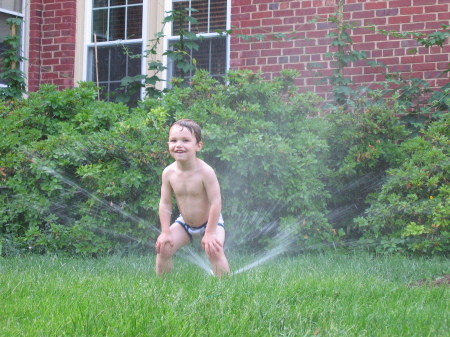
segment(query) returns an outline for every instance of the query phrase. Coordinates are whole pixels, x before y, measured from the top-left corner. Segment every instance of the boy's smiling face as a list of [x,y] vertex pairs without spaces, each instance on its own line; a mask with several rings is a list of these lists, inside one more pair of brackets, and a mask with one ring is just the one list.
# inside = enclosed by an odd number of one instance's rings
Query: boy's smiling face
[[188,160],[196,157],[196,153],[200,150],[202,146],[202,142],[198,143],[195,136],[190,132],[188,128],[178,125],[174,125],[169,132],[169,139],[168,143],[169,151],[172,157],[176,160]]

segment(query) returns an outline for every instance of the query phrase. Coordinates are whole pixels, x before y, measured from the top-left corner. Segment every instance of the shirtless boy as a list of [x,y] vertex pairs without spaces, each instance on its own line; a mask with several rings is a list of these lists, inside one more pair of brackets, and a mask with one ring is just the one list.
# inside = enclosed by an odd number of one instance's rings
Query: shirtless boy
[[[197,158],[197,153],[202,148],[201,129],[197,123],[188,119],[183,119],[174,123],[170,128],[168,145],[169,151],[175,162],[165,168],[162,174],[161,197],[159,207],[159,214],[161,226],[161,233],[156,242],[156,273],[160,275],[170,272],[172,268],[172,257],[177,250],[191,241],[194,236],[203,236],[201,242],[211,264],[214,274],[219,277],[225,273],[229,273],[229,266],[223,248],[225,237],[225,233],[221,211],[221,198],[219,182],[213,169],[201,159]],[[175,196],[178,207],[181,214],[172,225],[170,225],[172,210],[172,192]]]

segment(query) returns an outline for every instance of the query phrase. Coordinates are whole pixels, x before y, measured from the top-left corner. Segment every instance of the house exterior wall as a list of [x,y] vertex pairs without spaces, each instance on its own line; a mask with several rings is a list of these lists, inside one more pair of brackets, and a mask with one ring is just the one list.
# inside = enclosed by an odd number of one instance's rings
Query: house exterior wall
[[30,0],[29,17],[28,66],[28,91],[32,92],[37,90],[41,84],[48,83],[57,85],[59,89],[69,88],[74,86],[74,80],[77,20],[76,19],[76,0]]
[[[230,40],[230,68],[235,69],[250,69],[254,71],[261,71],[266,79],[272,79],[284,69],[297,69],[301,75],[296,83],[301,91],[312,90],[330,99],[330,88],[325,85],[317,85],[316,71],[320,71],[324,77],[333,73],[333,62],[325,54],[333,51],[330,47],[331,39],[326,37],[327,33],[337,30],[327,19],[335,13],[337,0],[231,0],[231,24],[233,35]],[[29,7],[28,75],[28,91],[36,91],[42,83],[52,83],[62,89],[75,86],[75,69],[80,60],[76,61],[76,54],[82,47],[76,46],[77,28],[77,0],[31,0]],[[382,62],[389,67],[389,72],[401,72],[405,77],[412,76],[427,80],[432,87],[439,87],[449,82],[449,73],[441,74],[449,65],[450,46],[448,40],[443,48],[438,47],[426,48],[421,47],[412,39],[402,39],[391,37],[362,28],[358,28],[352,31],[353,49],[367,52],[368,60]],[[443,24],[450,24],[450,0],[345,0],[344,19],[354,22],[357,27],[374,24],[377,29],[392,30],[400,32],[412,31],[425,33],[439,30]],[[357,63],[346,69],[346,74],[356,83],[373,83],[384,80],[385,69],[369,67],[364,60]],[[235,36],[237,33],[250,35],[282,33],[287,34],[295,30],[296,37],[290,40],[282,39],[278,41],[268,38],[260,42],[254,39],[249,41]],[[309,69],[314,64],[319,64],[323,67],[319,69]],[[415,55],[409,52],[418,47],[418,51]],[[309,22],[313,19],[318,19],[314,24]]]
[[[325,77],[333,73],[333,63],[325,53],[334,51],[330,47],[331,38],[325,36],[331,31],[337,32],[336,25],[327,21],[337,10],[337,0],[231,0],[231,24],[235,32],[246,35],[283,33],[287,35],[294,31],[297,37],[291,40],[280,40],[266,39],[261,41],[232,37],[230,49],[230,68],[235,69],[250,69],[254,71],[261,71],[266,79],[272,79],[284,69],[297,69],[302,76],[296,81],[301,91],[307,90],[316,92],[327,98],[331,98],[330,88],[323,84],[317,85],[318,79],[309,67],[315,63],[323,66],[319,70]],[[427,48],[421,47],[412,39],[403,39],[391,37],[362,28],[358,28],[352,31],[353,49],[367,52],[367,60],[371,60],[381,62],[389,67],[389,72],[399,72],[405,77],[416,77],[426,80],[433,87],[439,87],[449,82],[449,74],[442,74],[443,70],[448,69],[450,46],[447,40],[443,48],[437,47]],[[344,18],[358,27],[373,25],[378,29],[391,30],[402,32],[410,31],[427,33],[441,29],[443,24],[449,25],[450,19],[449,0],[345,0],[344,11]],[[356,83],[369,84],[384,80],[384,69],[380,67],[376,68],[367,65],[366,61],[360,60],[346,70],[346,74]],[[409,53],[414,48],[419,49],[416,54]],[[317,19],[316,23],[309,23],[313,19]]]

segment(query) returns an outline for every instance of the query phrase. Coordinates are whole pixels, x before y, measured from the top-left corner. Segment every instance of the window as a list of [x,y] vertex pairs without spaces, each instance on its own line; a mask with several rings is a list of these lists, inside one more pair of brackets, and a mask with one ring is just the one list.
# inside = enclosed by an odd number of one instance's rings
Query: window
[[[199,47],[198,50],[192,49],[185,50],[188,55],[187,57],[191,63],[194,58],[196,68],[206,70],[215,78],[222,78],[225,74],[227,69],[228,41],[226,36],[220,33],[227,31],[227,0],[172,0],[172,9],[183,8],[192,8],[197,11],[189,11],[189,15],[193,17],[197,20],[198,24],[186,23],[185,29],[190,32],[197,34],[201,39],[196,42]],[[180,39],[180,28],[175,21],[173,23],[168,43],[169,48],[173,48],[174,44]],[[168,69],[168,81],[172,77],[176,77],[181,75],[181,71],[177,68],[175,63],[169,60]],[[189,78],[193,76],[193,70],[189,70],[185,78]]]
[[[101,97],[106,100],[112,100],[118,93],[122,78],[128,76],[132,77],[138,75],[143,74],[143,58],[135,56],[143,54],[143,28],[144,22],[143,18],[144,8],[143,0],[92,0],[92,12],[90,41],[88,44],[88,70],[87,79],[96,83],[102,88]],[[132,102],[140,98],[140,91],[130,96]]]
[[[23,0],[0,0],[0,53],[4,51],[6,47],[3,42],[3,37],[11,34],[9,25],[6,22],[7,19],[12,18],[19,18],[23,19],[22,8],[23,10]],[[5,87],[7,83],[4,79],[0,79],[0,86]],[[3,61],[0,57],[0,66],[3,66]]]

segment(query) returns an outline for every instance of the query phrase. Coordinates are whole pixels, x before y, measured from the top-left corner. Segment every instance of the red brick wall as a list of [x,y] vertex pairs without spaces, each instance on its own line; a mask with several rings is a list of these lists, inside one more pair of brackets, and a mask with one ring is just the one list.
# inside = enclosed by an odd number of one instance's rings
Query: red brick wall
[[[329,48],[331,39],[325,36],[331,31],[337,31],[334,25],[325,20],[333,15],[337,8],[336,0],[231,0],[231,24],[235,32],[248,35],[282,33],[288,34],[294,30],[298,37],[292,40],[284,40],[276,41],[268,39],[259,42],[253,39],[249,42],[241,38],[232,37],[230,49],[230,65],[232,69],[249,69],[263,72],[265,78],[270,79],[276,76],[284,69],[297,69],[302,77],[296,81],[301,90],[312,90],[330,99],[330,88],[325,85],[316,85],[317,79],[309,68],[313,62],[321,64],[324,68],[318,69],[325,77],[333,72],[332,61],[324,54],[334,50]],[[447,40],[443,48],[438,47],[426,48],[419,46],[414,39],[402,39],[391,37],[362,28],[351,31],[355,50],[367,51],[367,59],[382,62],[389,67],[389,72],[401,72],[403,76],[419,77],[428,81],[432,87],[438,87],[449,82],[449,74],[441,74],[449,65],[450,44]],[[442,25],[450,23],[450,0],[345,0],[344,18],[360,27],[367,25],[375,25],[377,29],[391,30],[402,32],[410,31],[427,33],[441,29]],[[365,61],[359,61],[346,71],[348,76],[356,83],[372,83],[384,80],[383,69],[368,66]],[[418,48],[416,54],[411,54],[410,49]],[[313,18],[318,18],[316,23],[308,23]]]
[[28,91],[36,91],[41,84],[46,83],[56,84],[60,90],[74,85],[75,40],[76,36],[76,0],[30,0],[30,12],[29,23],[30,27],[29,42],[29,48]]

